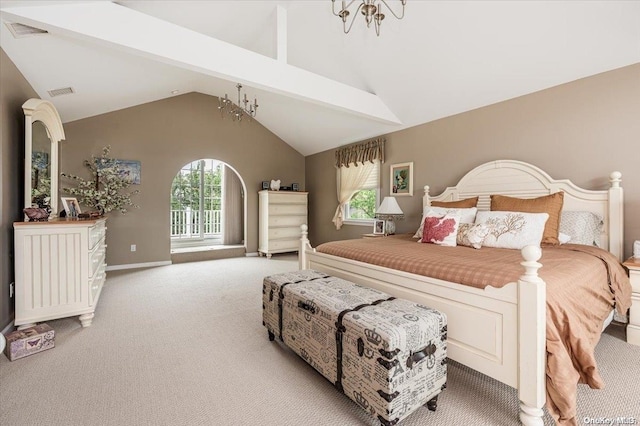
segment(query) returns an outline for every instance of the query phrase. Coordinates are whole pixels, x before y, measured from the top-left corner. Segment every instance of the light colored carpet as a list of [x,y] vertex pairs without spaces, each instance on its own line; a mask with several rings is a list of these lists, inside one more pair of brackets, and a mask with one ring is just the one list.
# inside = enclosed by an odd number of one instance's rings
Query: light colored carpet
[[[109,272],[92,326],[82,330],[76,317],[48,322],[56,331],[56,348],[12,362],[0,355],[0,424],[16,426],[37,425],[372,425],[378,424],[292,352],[280,344],[268,341],[267,333],[261,323],[261,285],[263,276],[297,269],[296,257],[288,255],[271,258],[239,258],[180,264],[150,269]],[[440,396],[437,413],[421,408],[401,423],[406,426],[431,425],[517,425],[517,391],[451,361],[448,372],[448,387]],[[594,391],[581,384],[579,392],[579,418],[633,416],[640,422],[640,348],[626,344],[620,337],[620,329],[612,326],[597,347],[597,357],[607,389]],[[553,423],[547,415],[545,425]]]

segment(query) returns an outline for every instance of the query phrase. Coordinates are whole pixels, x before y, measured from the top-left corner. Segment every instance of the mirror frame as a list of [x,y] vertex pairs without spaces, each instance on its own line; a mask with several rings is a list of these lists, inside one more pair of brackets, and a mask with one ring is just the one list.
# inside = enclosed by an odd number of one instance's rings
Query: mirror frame
[[50,218],[56,217],[58,212],[58,181],[59,151],[58,142],[65,139],[63,125],[57,110],[51,102],[41,99],[33,98],[26,101],[22,106],[25,116],[25,168],[24,172],[25,182],[25,201],[24,208],[31,207],[32,203],[32,188],[31,175],[33,146],[32,141],[33,134],[32,129],[32,125],[35,121],[39,121],[43,123],[45,127],[51,143],[51,151],[50,156],[51,168],[51,194],[50,203],[52,211]]

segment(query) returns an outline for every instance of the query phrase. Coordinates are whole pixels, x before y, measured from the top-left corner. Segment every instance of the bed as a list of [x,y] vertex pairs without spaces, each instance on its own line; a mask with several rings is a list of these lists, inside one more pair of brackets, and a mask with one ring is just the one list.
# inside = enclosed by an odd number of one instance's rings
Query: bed
[[[526,246],[512,262],[520,263],[521,274],[506,285],[477,288],[449,281],[319,252],[310,245],[305,224],[303,225],[299,258],[300,269],[314,269],[335,275],[385,292],[439,309],[447,314],[449,324],[448,355],[452,359],[517,389],[520,402],[519,418],[524,425],[542,425],[543,409],[547,396],[547,291],[546,284],[538,274],[542,252],[539,246]],[[564,191],[563,210],[594,212],[603,218],[601,247],[611,253],[616,263],[623,258],[623,195],[620,172],[611,173],[609,190],[596,191],[582,189],[567,180],[555,180],[539,168],[523,162],[510,160],[498,160],[478,166],[463,177],[456,186],[448,188],[439,196],[431,196],[426,185],[423,198],[423,206],[429,206],[432,201],[453,201],[479,196],[478,210],[489,210],[489,195],[496,194],[525,198],[533,198]],[[601,319],[604,324],[611,320],[610,312]],[[568,424],[575,424],[575,418],[566,419]]]

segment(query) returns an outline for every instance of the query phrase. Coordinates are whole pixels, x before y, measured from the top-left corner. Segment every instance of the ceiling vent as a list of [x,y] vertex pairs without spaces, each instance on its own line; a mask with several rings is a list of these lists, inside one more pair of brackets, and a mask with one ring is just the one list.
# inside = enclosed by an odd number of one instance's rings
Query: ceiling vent
[[65,87],[67,88],[62,88],[58,89],[50,90],[48,92],[51,97],[53,97],[75,93],[74,89],[71,87]]
[[31,36],[35,35],[48,34],[48,31],[44,30],[34,27],[18,23],[7,23],[7,26],[15,38],[22,38]]

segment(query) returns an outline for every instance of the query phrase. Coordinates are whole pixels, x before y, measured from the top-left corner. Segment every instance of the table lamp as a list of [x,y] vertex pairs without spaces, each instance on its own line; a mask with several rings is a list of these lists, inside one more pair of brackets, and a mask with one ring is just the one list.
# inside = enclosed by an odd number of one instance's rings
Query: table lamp
[[380,219],[385,220],[385,235],[393,235],[395,232],[395,220],[403,218],[403,213],[398,204],[395,197],[385,197],[383,201],[377,209],[376,212],[376,217]]

